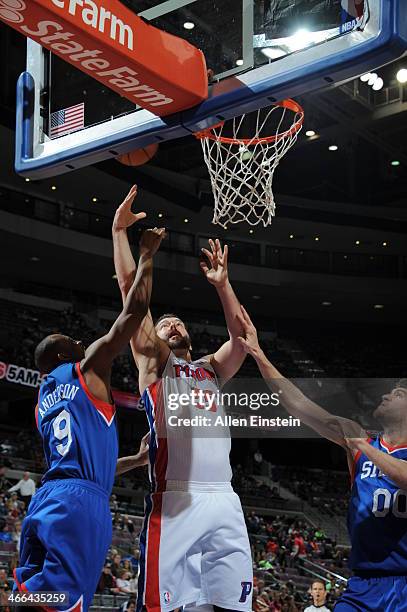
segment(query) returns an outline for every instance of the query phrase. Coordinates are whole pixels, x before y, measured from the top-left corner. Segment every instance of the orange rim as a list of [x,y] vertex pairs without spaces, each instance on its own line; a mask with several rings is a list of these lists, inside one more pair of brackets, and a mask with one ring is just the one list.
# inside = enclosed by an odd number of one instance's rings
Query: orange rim
[[271,143],[276,142],[297,133],[302,127],[304,119],[304,111],[300,104],[292,99],[288,99],[275,103],[274,106],[284,108],[290,110],[296,114],[300,115],[297,120],[290,129],[280,134],[273,135],[268,137],[240,139],[230,138],[221,136],[214,133],[213,130],[224,125],[224,120],[212,126],[194,134],[196,138],[202,140],[207,138],[211,140],[220,142],[226,144],[241,144],[248,145],[262,143]]

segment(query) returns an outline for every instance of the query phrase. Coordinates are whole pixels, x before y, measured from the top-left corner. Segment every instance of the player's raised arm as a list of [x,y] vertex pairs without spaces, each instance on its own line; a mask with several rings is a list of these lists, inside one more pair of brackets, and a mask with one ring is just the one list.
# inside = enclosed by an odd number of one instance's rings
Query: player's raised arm
[[114,264],[119,286],[124,304],[128,293],[133,283],[136,272],[136,264],[129,243],[127,233],[127,229],[140,220],[146,217],[146,212],[132,213],[132,206],[137,194],[137,185],[133,185],[126,197],[115,213],[112,229],[112,234],[114,249]]
[[242,335],[243,331],[239,316],[241,312],[241,307],[239,302],[230,283],[228,275],[228,247],[226,244],[223,251],[220,242],[217,238],[215,241],[209,240],[210,250],[206,249],[201,249],[208,259],[208,263],[201,262],[201,268],[209,283],[211,283],[216,289],[222,304],[230,339],[222,345],[220,349],[213,354],[210,359],[217,375],[224,382],[233,377],[240,368],[246,356],[242,346],[238,339]]
[[[124,302],[136,274],[136,264],[128,240],[127,229],[139,220],[147,216],[142,212],[137,214],[132,212],[132,205],[137,194],[137,186],[133,186],[123,202],[116,211],[112,228],[115,269],[123,301]],[[167,359],[169,351],[167,345],[158,338],[149,307],[146,315],[130,342],[134,359],[139,370],[139,384],[141,392],[151,381],[150,374],[158,371],[160,363]]]
[[282,406],[292,415],[311,428],[323,437],[344,447],[353,451],[348,441],[352,438],[367,438],[366,433],[361,426],[352,420],[332,415],[327,411],[304,395],[301,390],[281,374],[267,358],[259,344],[256,329],[243,306],[239,317],[244,331],[243,337],[239,338],[239,342],[246,352],[253,356],[266,383],[273,391],[279,393]]
[[98,340],[89,347],[81,364],[81,369],[88,385],[97,397],[105,399],[109,392],[110,371],[113,360],[127,345],[140,326],[148,311],[151,296],[152,284],[153,257],[158,249],[165,234],[165,229],[146,230],[143,234],[140,243],[140,256],[136,276],[125,301],[123,309],[108,334]]

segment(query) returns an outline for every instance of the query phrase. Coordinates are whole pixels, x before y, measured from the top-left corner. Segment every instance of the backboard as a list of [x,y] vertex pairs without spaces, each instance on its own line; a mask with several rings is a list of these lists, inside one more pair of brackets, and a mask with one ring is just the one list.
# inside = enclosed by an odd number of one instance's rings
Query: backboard
[[[16,171],[28,177],[41,178],[59,174],[103,160],[151,143],[189,135],[222,120],[266,106],[275,101],[334,86],[401,57],[407,49],[407,15],[401,11],[401,0],[122,0],[122,4],[156,27],[187,40],[204,53],[209,75],[209,95],[207,100],[192,109],[162,118],[135,105],[29,39],[27,43],[27,70],[20,78],[18,89],[16,156]],[[55,112],[80,109],[81,121],[67,126],[71,133],[54,129],[59,117]],[[83,0],[82,5],[92,1]]]

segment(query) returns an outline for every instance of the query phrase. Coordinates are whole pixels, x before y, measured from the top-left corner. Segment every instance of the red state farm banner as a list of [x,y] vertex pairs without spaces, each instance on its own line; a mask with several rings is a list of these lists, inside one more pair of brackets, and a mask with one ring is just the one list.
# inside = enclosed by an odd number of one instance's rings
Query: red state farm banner
[[207,98],[208,86],[206,63],[202,52],[184,40],[160,30],[145,22],[117,0],[0,0],[0,19],[17,30],[124,97],[159,116],[165,116],[195,106]]

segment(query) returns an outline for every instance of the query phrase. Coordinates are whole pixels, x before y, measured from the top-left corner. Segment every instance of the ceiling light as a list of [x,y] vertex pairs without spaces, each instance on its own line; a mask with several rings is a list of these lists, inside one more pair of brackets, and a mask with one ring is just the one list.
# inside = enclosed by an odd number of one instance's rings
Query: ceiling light
[[184,223],[188,223],[189,221],[188,217],[187,219],[186,217],[184,220]]
[[388,246],[387,245],[387,242],[383,242],[382,245],[384,247]]
[[240,59],[236,60],[236,65],[238,66],[242,66],[244,64],[244,60],[243,59]]
[[330,146],[329,147],[329,151],[336,151],[338,150],[338,146],[336,145],[332,145]]
[[40,260],[40,258],[36,256],[32,256],[31,258],[30,256],[30,261],[35,262],[41,261]]
[[384,82],[382,78],[380,77],[379,76],[373,85],[372,88],[374,91],[379,91],[383,88],[384,84]]
[[290,234],[289,238],[292,239],[294,239],[294,235],[292,234]]
[[368,82],[368,85],[373,86],[376,81],[379,77],[378,77],[377,73],[371,73],[369,78],[367,82]]
[[400,84],[404,84],[407,83],[407,69],[403,68],[397,72],[396,78]]
[[256,300],[260,300],[261,298],[262,297],[258,295],[254,295],[253,294],[252,299]]
[[308,137],[312,137],[316,135],[316,132],[313,130],[310,130],[306,131],[305,135]]
[[160,218],[164,217],[163,216],[163,213],[159,213],[158,216]]
[[184,286],[182,289],[187,292],[191,291],[191,287],[187,286]]
[[367,73],[363,75],[360,78],[361,81],[363,82],[367,82],[369,79],[371,75],[371,73]]
[[326,301],[322,302],[322,305],[325,306],[331,306],[332,304],[332,303],[328,301]]
[[195,23],[188,21],[184,23],[183,27],[188,30],[191,30],[195,28]]
[[319,241],[320,239],[317,235],[315,238],[315,241]]
[[264,48],[261,50],[263,54],[264,55],[268,58],[273,60],[282,57],[286,55],[286,53],[282,48],[278,47],[266,47],[268,48]]
[[355,244],[358,245],[360,245],[360,241],[358,240],[356,240]]
[[51,188],[51,190],[55,191],[57,188],[55,185],[52,185]]
[[92,200],[93,203],[95,203],[99,200],[95,197],[93,197]]
[[398,160],[393,160],[391,163],[391,164],[393,167],[397,167],[400,166],[400,161]]
[[117,275],[115,274],[113,274],[112,277],[113,280],[117,280]]
[[25,178],[25,182],[30,182],[30,178]]
[[253,234],[254,232],[253,228],[252,230],[251,228],[249,231],[250,234]]
[[375,304],[374,307],[374,309],[380,310],[384,308],[384,305],[380,304]]

